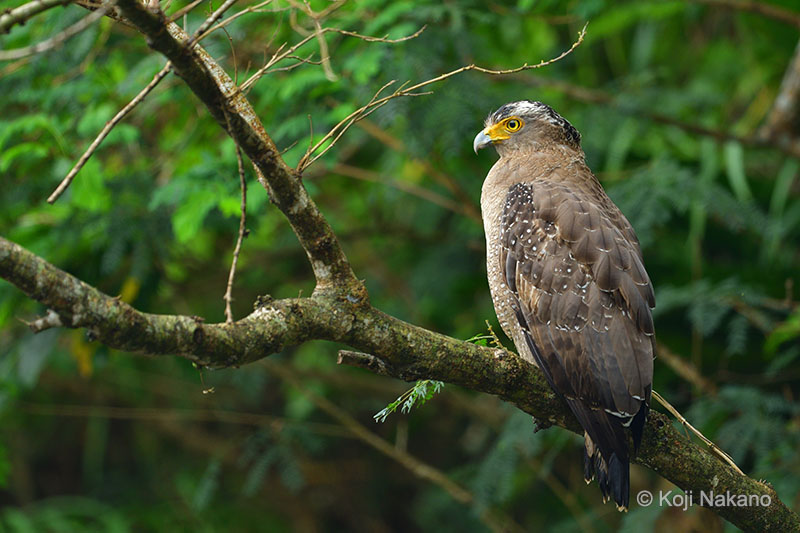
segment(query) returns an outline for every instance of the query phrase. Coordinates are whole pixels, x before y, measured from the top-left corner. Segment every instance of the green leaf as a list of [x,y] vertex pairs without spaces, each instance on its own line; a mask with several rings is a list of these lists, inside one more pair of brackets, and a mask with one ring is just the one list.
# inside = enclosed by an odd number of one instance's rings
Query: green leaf
[[639,132],[639,123],[632,118],[626,120],[615,130],[608,148],[608,152],[605,167],[607,172],[619,172],[624,166],[625,160]]
[[634,3],[616,6],[612,9],[607,10],[598,16],[593,16],[595,12],[600,12],[605,3],[601,0],[592,0],[579,5],[578,12],[585,18],[591,17],[586,39],[586,43],[621,33],[630,26],[641,20],[653,21],[678,15],[686,10],[686,5],[682,2],[668,1],[655,4],[647,3]]
[[33,162],[44,157],[48,154],[48,148],[36,142],[23,142],[12,147],[0,153],[0,172],[6,172],[14,161],[21,159]]
[[736,197],[740,202],[747,203],[751,202],[753,198],[747,179],[744,163],[744,152],[741,144],[735,141],[730,141],[725,144],[724,152],[728,179],[732,189]]
[[774,354],[780,345],[796,338],[800,337],[800,308],[798,308],[782,323],[775,328],[768,336],[764,348],[766,353],[770,354]]
[[81,136],[90,138],[96,136],[113,116],[115,112],[114,107],[111,103],[104,103],[99,105],[89,107],[80,118],[77,127],[77,133]]
[[10,508],[5,508],[0,516],[0,525],[2,525],[2,531],[10,533],[37,533],[37,529],[32,520],[24,513],[18,509]]
[[440,392],[445,383],[435,380],[419,380],[414,386],[373,416],[375,421],[383,423],[389,415],[395,412],[399,406],[402,413],[406,414],[410,412],[413,407],[420,407],[435,396],[434,395]]
[[209,463],[196,489],[192,503],[193,508],[198,511],[202,511],[206,509],[218,488],[221,469],[221,460],[214,458]]
[[82,209],[93,212],[106,212],[110,209],[111,203],[111,196],[104,182],[103,169],[96,159],[92,158],[86,164],[76,177],[68,190],[70,193],[70,200],[72,204]]
[[205,218],[208,213],[217,203],[217,198],[209,191],[199,191],[186,199],[173,214],[172,219],[173,228],[176,238],[179,243],[186,243],[195,237],[199,231]]
[[778,173],[776,177],[770,202],[769,213],[774,217],[780,216],[783,212],[791,191],[792,186],[798,175],[798,170],[800,170],[800,161],[790,157],[785,162]]

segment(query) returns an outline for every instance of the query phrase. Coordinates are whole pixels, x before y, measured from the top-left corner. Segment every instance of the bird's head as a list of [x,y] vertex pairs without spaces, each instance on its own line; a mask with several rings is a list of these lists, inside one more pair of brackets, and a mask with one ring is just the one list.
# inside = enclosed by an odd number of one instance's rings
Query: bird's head
[[505,104],[487,117],[483,130],[474,138],[473,147],[475,152],[491,144],[495,145],[500,154],[522,149],[532,151],[538,150],[550,145],[563,145],[576,149],[580,149],[580,134],[573,126],[550,107],[540,102],[527,100]]

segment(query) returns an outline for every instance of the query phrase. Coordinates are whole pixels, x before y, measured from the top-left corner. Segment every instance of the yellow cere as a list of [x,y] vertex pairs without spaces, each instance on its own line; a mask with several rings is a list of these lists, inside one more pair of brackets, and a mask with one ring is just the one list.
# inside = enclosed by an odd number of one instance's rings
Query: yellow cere
[[511,134],[519,130],[523,126],[523,121],[517,117],[509,117],[487,128],[484,133],[494,142],[504,140],[510,138]]

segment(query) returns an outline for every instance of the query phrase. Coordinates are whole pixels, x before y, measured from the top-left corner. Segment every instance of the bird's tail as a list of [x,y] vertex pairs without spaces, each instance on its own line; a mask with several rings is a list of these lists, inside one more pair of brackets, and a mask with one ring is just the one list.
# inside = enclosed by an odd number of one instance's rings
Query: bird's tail
[[629,503],[629,462],[628,457],[619,458],[616,452],[612,452],[608,458],[604,457],[600,450],[595,445],[589,435],[585,432],[584,461],[584,479],[588,483],[596,477],[603,496],[604,503],[610,499],[613,499],[619,511],[627,511]]

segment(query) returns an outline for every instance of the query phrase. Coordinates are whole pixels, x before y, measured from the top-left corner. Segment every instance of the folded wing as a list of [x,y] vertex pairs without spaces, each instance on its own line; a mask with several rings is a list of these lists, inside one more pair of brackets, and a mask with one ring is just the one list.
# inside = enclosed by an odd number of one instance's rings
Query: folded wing
[[600,198],[583,189],[570,189],[552,178],[517,184],[509,189],[501,223],[502,241],[500,260],[505,282],[514,296],[513,308],[530,349],[552,388],[565,399],[586,432],[585,474],[588,481],[596,472],[604,497],[612,497],[620,508],[627,507],[629,450],[625,427],[632,431],[635,447],[639,445],[650,399],[654,342],[651,309],[655,304],[652,286],[643,265],[638,243],[628,222],[600,189]]

